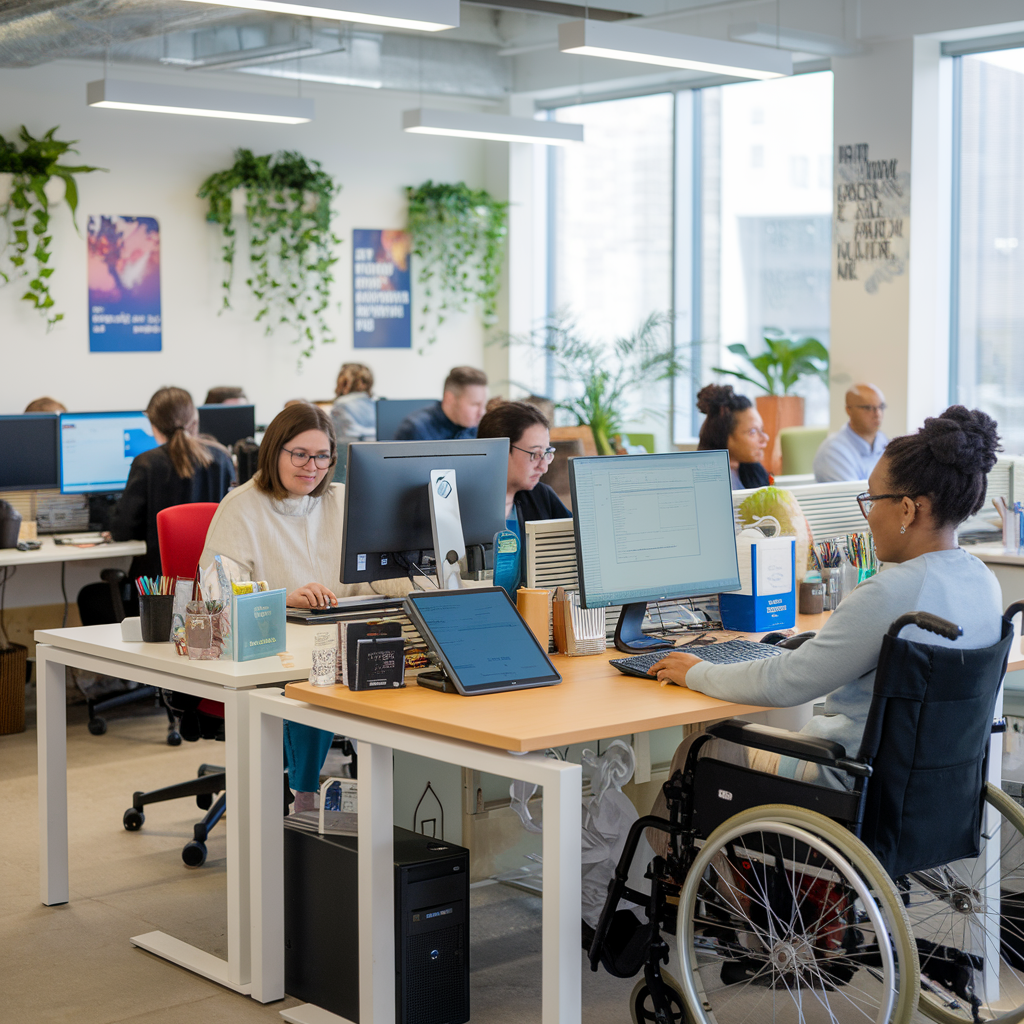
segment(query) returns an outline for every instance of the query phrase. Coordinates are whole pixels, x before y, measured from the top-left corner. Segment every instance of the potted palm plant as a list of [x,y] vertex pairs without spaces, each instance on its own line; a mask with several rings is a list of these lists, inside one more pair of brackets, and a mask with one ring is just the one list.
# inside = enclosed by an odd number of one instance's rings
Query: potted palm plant
[[727,349],[747,362],[750,373],[714,366],[713,372],[736,377],[753,385],[765,393],[754,399],[769,439],[765,464],[770,473],[779,473],[781,466],[781,452],[778,437],[780,430],[786,427],[803,425],[804,419],[804,400],[802,396],[792,394],[792,388],[804,377],[818,377],[828,386],[829,353],[819,340],[808,337],[793,340],[779,334],[764,337],[765,351],[752,356],[743,343],[729,345]]

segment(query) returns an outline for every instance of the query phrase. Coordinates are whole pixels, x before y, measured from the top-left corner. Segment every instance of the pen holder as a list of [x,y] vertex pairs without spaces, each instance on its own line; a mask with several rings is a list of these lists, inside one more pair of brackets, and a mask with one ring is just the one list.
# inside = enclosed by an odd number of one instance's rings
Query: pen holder
[[834,611],[845,595],[844,580],[845,573],[843,567],[821,568],[821,576],[824,592],[822,604],[824,611]]
[[168,643],[171,639],[174,595],[147,595],[143,594],[139,596],[142,640],[149,643]]
[[551,630],[550,626],[549,593],[546,589],[520,588],[516,593],[517,608],[520,614],[545,651],[548,650]]

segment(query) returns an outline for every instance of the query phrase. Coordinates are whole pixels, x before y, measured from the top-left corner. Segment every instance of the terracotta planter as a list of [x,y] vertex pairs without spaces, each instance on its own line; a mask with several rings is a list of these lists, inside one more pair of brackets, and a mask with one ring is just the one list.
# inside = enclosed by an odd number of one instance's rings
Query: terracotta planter
[[756,397],[756,407],[763,420],[763,427],[768,436],[768,443],[763,463],[770,474],[776,475],[781,472],[781,449],[778,435],[781,428],[804,425],[804,398],[799,396],[766,396]]

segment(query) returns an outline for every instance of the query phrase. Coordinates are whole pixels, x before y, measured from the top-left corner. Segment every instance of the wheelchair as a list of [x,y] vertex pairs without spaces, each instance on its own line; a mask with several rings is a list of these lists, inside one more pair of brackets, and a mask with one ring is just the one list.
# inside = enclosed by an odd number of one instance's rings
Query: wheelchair
[[[683,767],[664,784],[668,817],[643,816],[630,830],[589,950],[590,966],[627,979],[642,973],[629,1001],[633,1021],[661,1024],[783,1024],[866,1021],[905,1024],[919,1011],[939,1023],[1024,1020],[1024,810],[985,779],[994,708],[1007,662],[1019,602],[1004,613],[1001,641],[989,648],[971,650],[917,643],[898,637],[903,627],[914,626],[955,640],[962,630],[937,616],[917,611],[897,618],[883,640],[864,737],[856,760],[834,741],[732,719],[714,724],[693,742]],[[840,789],[756,770],[698,754],[712,737],[771,752],[852,777],[852,788]],[[629,887],[628,876],[642,833],[649,828],[665,834],[668,852],[648,865],[649,894]],[[678,981],[668,970],[671,933],[677,938]],[[643,909],[646,921],[619,904],[625,899]]]

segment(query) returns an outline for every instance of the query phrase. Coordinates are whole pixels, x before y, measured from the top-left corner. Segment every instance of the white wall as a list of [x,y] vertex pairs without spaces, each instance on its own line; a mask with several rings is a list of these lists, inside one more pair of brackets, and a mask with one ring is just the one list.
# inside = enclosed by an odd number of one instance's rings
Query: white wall
[[[449,320],[435,344],[419,355],[416,336],[412,350],[352,350],[351,233],[353,227],[398,228],[405,225],[404,186],[432,180],[488,187],[486,147],[505,144],[406,134],[399,129],[401,110],[420,105],[420,98],[393,92],[304,84],[304,94],[315,97],[318,115],[309,125],[288,126],[88,108],[85,101],[86,82],[102,77],[102,66],[83,62],[61,62],[28,69],[0,70],[0,133],[11,139],[23,123],[36,136],[57,125],[59,139],[79,139],[77,162],[107,167],[110,171],[80,176],[79,227],[91,213],[155,217],[160,221],[162,252],[163,351],[158,353],[90,353],[88,349],[85,240],[73,228],[66,205],[53,218],[54,246],[52,292],[65,319],[47,334],[43,318],[18,298],[25,289],[16,282],[0,288],[0,348],[8,367],[0,379],[0,413],[19,412],[30,399],[50,393],[75,410],[143,408],[154,390],[168,383],[186,387],[199,402],[210,385],[240,384],[257,404],[258,419],[266,423],[290,397],[317,399],[331,397],[338,365],[354,357],[374,368],[378,393],[392,398],[438,395],[447,369],[456,364],[484,365],[483,331],[477,312]],[[231,165],[233,150],[241,145],[261,154],[292,148],[317,161],[344,186],[335,204],[334,232],[341,238],[333,299],[341,303],[327,318],[339,338],[297,370],[295,348],[282,337],[265,338],[244,289],[244,265],[236,267],[236,309],[218,316],[221,271],[218,230],[204,221],[205,204],[194,195],[207,175]],[[242,77],[133,68],[112,69],[112,76],[247,90],[282,91],[276,83],[238,81]]]

